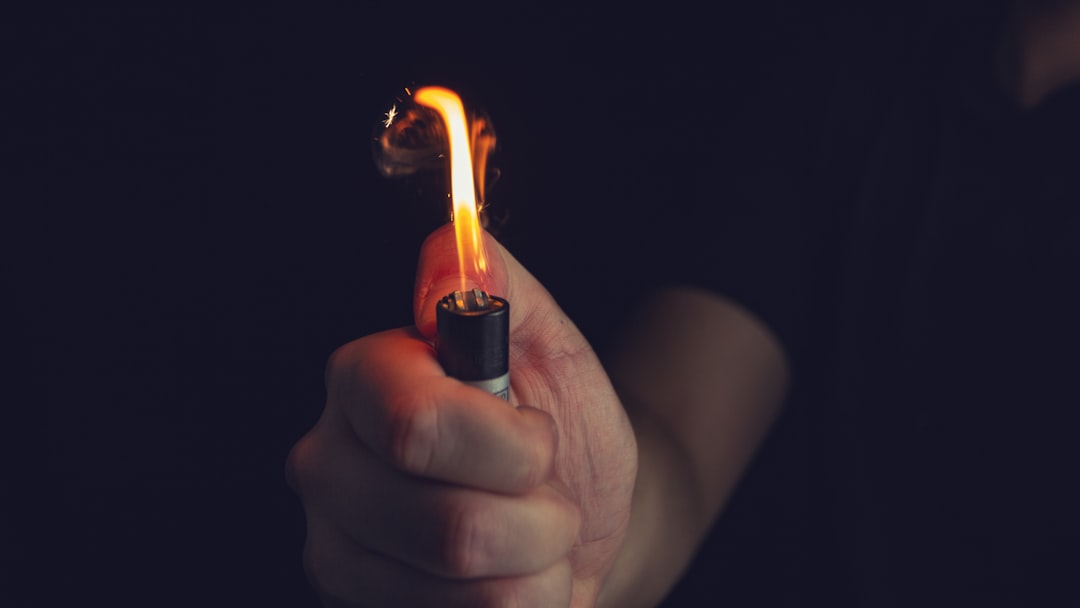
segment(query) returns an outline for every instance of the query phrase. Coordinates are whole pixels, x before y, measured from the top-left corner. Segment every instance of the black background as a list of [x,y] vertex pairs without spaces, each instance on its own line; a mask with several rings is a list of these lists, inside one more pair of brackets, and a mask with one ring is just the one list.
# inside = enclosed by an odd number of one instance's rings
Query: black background
[[701,11],[678,3],[613,10],[529,4],[502,9],[458,4],[440,10],[409,4],[330,3],[243,11],[180,5],[165,9],[63,10],[4,19],[7,56],[2,123],[9,152],[2,223],[9,357],[5,419],[4,558],[0,597],[14,606],[58,606],[86,600],[114,605],[316,605],[300,565],[304,514],[282,475],[286,453],[320,414],[323,362],[334,348],[365,333],[409,323],[412,274],[419,243],[442,218],[430,191],[379,177],[371,160],[371,131],[404,86],[447,85],[491,115],[500,139],[495,161],[503,175],[488,197],[499,234],[601,348],[634,296],[664,277],[663,236],[646,231],[658,223],[678,225],[681,200],[690,195],[695,170],[757,79],[785,52],[816,41],[818,24],[847,17],[841,2],[799,10],[783,4]]

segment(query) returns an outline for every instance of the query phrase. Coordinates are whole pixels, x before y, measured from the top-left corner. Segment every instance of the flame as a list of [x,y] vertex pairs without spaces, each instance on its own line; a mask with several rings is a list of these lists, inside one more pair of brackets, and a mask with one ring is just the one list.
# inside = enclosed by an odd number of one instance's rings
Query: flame
[[478,209],[481,213],[481,220],[484,220],[483,212],[485,207],[485,182],[487,174],[487,162],[489,154],[495,147],[495,136],[487,119],[482,116],[473,118],[471,125],[471,141],[475,180],[478,197]]
[[[473,156],[470,143],[482,128],[475,125],[471,134],[462,102],[457,94],[443,87],[422,87],[412,95],[417,103],[435,110],[442,118],[446,126],[450,155],[452,218],[455,230],[462,293],[467,291],[466,276],[471,275],[481,282],[481,289],[487,273],[487,260],[483,245],[482,230],[477,205],[477,189],[474,180]],[[479,145],[478,170],[482,171],[490,145]]]

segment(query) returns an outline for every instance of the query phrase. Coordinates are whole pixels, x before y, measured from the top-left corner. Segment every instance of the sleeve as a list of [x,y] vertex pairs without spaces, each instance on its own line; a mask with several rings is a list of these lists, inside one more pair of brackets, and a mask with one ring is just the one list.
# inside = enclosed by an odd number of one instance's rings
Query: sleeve
[[708,153],[698,175],[692,196],[666,219],[672,244],[668,280],[672,283],[701,287],[730,298],[760,319],[780,340],[791,357],[806,347],[808,328],[823,311],[818,305],[838,272],[838,256],[849,228],[850,207],[866,169],[866,157],[891,89],[889,71],[879,47],[891,48],[892,41],[885,39],[861,46],[866,53],[853,55],[846,40],[838,35],[830,44],[815,46],[792,44],[789,50],[759,64],[760,77],[734,93],[739,97],[733,111],[709,124]]
[[692,198],[667,218],[672,244],[668,276],[671,283],[704,288],[730,298],[764,322],[789,351],[797,346],[800,318],[815,270],[815,243],[823,238],[825,213],[815,208],[813,192],[817,122],[807,115],[814,111],[803,102],[799,82],[789,82],[787,87],[772,87],[751,98],[745,112],[726,122],[723,131],[717,134],[718,145],[700,172]]

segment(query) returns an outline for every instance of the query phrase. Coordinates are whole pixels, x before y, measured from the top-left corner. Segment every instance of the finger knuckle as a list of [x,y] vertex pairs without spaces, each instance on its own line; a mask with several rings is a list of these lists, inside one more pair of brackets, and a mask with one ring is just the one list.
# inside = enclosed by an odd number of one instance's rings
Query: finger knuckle
[[529,576],[489,581],[491,584],[484,587],[475,604],[482,606],[496,608],[541,608],[571,605],[572,580],[568,561],[564,560],[566,566],[561,565],[544,572]]
[[415,392],[396,397],[388,406],[389,422],[387,426],[389,453],[394,465],[406,472],[417,475],[425,475],[431,471],[439,439],[439,424],[438,409],[420,394]]
[[351,368],[349,362],[353,359],[354,354],[358,347],[358,341],[352,341],[337,348],[328,356],[324,370],[324,383],[327,388],[331,388],[339,378],[341,378],[344,370]]
[[490,517],[481,509],[474,505],[448,510],[442,542],[443,565],[448,576],[459,578],[471,578],[485,574],[480,571],[483,561],[481,554],[486,544],[483,539],[487,536]]
[[306,488],[310,485],[310,481],[317,473],[319,469],[315,464],[315,441],[310,432],[299,439],[290,450],[286,460],[285,473],[287,482],[291,489],[298,494],[304,495]]
[[324,545],[309,536],[304,545],[302,557],[303,569],[307,579],[313,588],[323,592],[334,592],[332,578],[329,574],[329,566],[335,561],[328,554]]
[[525,490],[530,489],[542,484],[550,475],[554,462],[554,452],[549,442],[535,441],[530,444],[531,452],[525,460],[523,465],[523,469],[519,478]]
[[534,608],[523,600],[525,594],[520,592],[519,585],[509,584],[503,584],[481,592],[474,605],[486,608]]
[[369,564],[364,553],[351,551],[344,552],[341,544],[322,536],[309,538],[304,547],[302,564],[305,574],[310,585],[317,593],[325,606],[348,606],[352,608],[358,608],[376,605],[382,606],[378,599],[373,599],[385,594],[386,587],[381,585],[378,578],[371,575]]
[[286,480],[289,486],[301,499],[307,508],[315,503],[325,501],[327,496],[339,482],[333,478],[335,468],[334,463],[338,457],[335,452],[338,448],[323,426],[318,425],[301,437],[291,448],[286,460]]
[[507,583],[491,587],[481,598],[480,604],[488,608],[524,608],[534,606],[536,604],[530,604],[528,600],[530,594],[525,590],[526,585],[519,583]]

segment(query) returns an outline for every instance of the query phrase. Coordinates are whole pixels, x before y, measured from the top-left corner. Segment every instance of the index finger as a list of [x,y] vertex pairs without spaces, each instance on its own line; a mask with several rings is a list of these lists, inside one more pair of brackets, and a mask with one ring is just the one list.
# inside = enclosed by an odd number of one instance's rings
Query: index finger
[[423,477],[503,493],[522,493],[546,480],[553,466],[557,437],[552,417],[536,409],[508,407],[506,401],[446,376],[436,359],[434,349],[413,328],[404,328],[375,334],[341,347],[331,358],[327,371],[328,409],[338,410],[361,442],[376,455],[401,471]]

